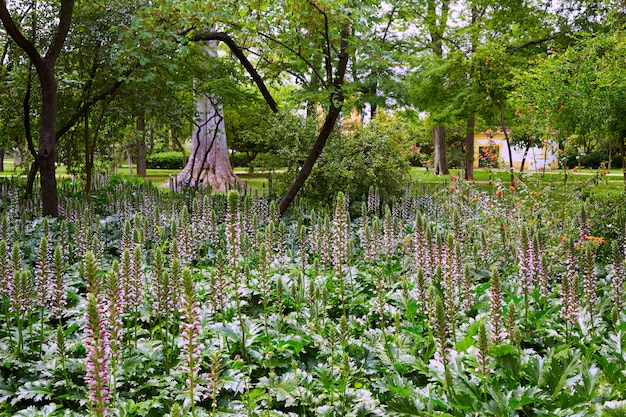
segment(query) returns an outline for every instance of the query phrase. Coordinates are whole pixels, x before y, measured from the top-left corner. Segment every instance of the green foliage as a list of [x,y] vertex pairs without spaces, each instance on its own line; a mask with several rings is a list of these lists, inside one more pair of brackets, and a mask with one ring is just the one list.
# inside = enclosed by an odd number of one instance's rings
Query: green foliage
[[230,110],[227,114],[230,120],[227,124],[227,131],[230,148],[241,152],[240,156],[235,156],[235,166],[252,166],[270,170],[284,168],[296,168],[302,161],[313,141],[315,136],[315,124],[306,121],[303,117],[288,112],[276,114],[268,111],[264,103],[263,106],[245,106],[237,110]]
[[[53,315],[47,305],[17,315],[8,308],[18,292],[0,292],[0,366],[0,416],[85,416],[85,308],[102,308],[110,341],[120,341],[116,367],[108,367],[111,395],[106,405],[111,415],[127,416],[208,415],[444,416],[623,415],[626,383],[623,371],[626,360],[626,316],[621,311],[610,314],[614,301],[613,262],[621,263],[620,250],[615,257],[602,257],[602,246],[623,247],[624,211],[607,199],[582,199],[576,187],[547,185],[535,196],[520,183],[515,191],[498,184],[499,193],[454,180],[431,194],[407,195],[385,205],[382,228],[379,205],[362,204],[361,218],[349,222],[341,205],[345,200],[338,194],[338,210],[317,210],[299,203],[300,216],[278,220],[275,204],[233,191],[226,194],[162,193],[149,184],[114,181],[98,184],[100,218],[85,204],[84,195],[62,193],[65,202],[79,213],[77,219],[43,221],[15,197],[0,224],[9,247],[0,239],[0,255],[15,246],[15,254],[0,274],[21,270],[39,284],[35,254],[44,233],[53,241],[64,241],[62,278],[68,302],[61,315]],[[584,299],[577,300],[580,314],[574,324],[563,319],[560,281],[568,266],[562,237],[592,248],[595,255],[597,309],[588,310]],[[528,296],[527,315],[515,314],[513,306],[521,304],[519,265],[520,236],[529,236],[537,232],[533,252],[543,259],[550,286],[544,296],[535,288]],[[198,367],[187,368],[181,356],[185,346],[183,329],[191,330],[180,313],[181,293],[198,303],[187,307],[197,319]],[[500,322],[500,341],[491,340],[495,330],[490,314],[490,268],[496,269],[507,324]],[[117,272],[125,306],[118,325],[109,321],[110,282],[100,280]],[[448,291],[442,268],[450,270],[457,262],[466,269],[462,292]],[[231,237],[239,240],[236,264],[223,259]],[[422,258],[445,252],[449,260],[436,269]],[[607,244],[580,231],[580,219],[586,219],[592,236],[607,238]],[[191,370],[197,378],[197,390],[190,392],[185,381]],[[340,241],[345,243],[343,261],[332,259]],[[86,280],[92,290],[101,284],[100,297],[85,294]],[[116,249],[124,247],[144,256],[130,258]],[[12,197],[15,184],[2,184]],[[18,350],[17,334],[23,333],[23,346]],[[88,243],[95,234],[104,245]],[[125,216],[118,216],[120,206],[128,208]],[[461,313],[449,305],[453,296]],[[555,210],[556,192],[563,193]]]
[[167,152],[155,153],[147,156],[146,161],[147,168],[154,169],[183,169],[183,156],[182,152],[175,152]]
[[[598,169],[603,163],[605,168],[608,164],[609,157],[604,151],[598,150],[582,155],[574,149],[570,149],[566,154],[566,162],[567,168],[583,167],[593,169]],[[621,167],[621,157],[614,157],[611,166],[615,168]]]
[[[405,188],[408,165],[407,159],[403,153],[387,132],[371,127],[358,128],[355,133],[345,133],[331,138],[303,190],[303,197],[308,198],[314,201],[331,202],[337,192],[342,191],[349,195],[355,201],[366,195],[371,186],[379,189],[383,198],[392,198],[402,192]],[[292,173],[285,176],[291,178]]]

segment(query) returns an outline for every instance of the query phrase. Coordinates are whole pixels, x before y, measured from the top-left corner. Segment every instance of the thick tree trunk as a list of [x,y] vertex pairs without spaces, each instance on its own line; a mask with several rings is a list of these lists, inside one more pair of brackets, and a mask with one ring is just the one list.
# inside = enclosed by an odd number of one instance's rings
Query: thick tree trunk
[[435,153],[434,158],[434,165],[433,170],[436,175],[447,175],[449,172],[447,163],[446,148],[446,133],[445,126],[438,126],[440,125],[432,127],[431,131],[433,139]]
[[136,145],[137,158],[136,161],[136,169],[137,175],[145,178],[147,174],[146,149],[146,143],[145,139],[146,137],[145,120],[143,114],[137,117],[136,127],[139,133]]
[[58,217],[58,197],[56,177],[56,126],[57,104],[57,83],[53,73],[52,67],[46,62],[38,70],[42,92],[42,107],[40,133],[40,139],[38,153],[38,161],[40,176],[42,207],[42,216]]
[[465,165],[465,181],[474,181],[474,144],[475,122],[475,116],[473,113],[469,118],[467,122],[466,134],[465,139],[466,150]]
[[191,153],[186,165],[176,179],[177,186],[201,188],[210,186],[213,191],[225,191],[232,187],[239,182],[230,163],[226,138],[222,107],[217,102],[207,95],[202,95],[197,101],[197,117],[194,123],[194,129],[192,140]]
[[[235,174],[229,159],[229,155],[225,130],[224,113],[221,104],[215,99],[207,94],[201,94],[196,100],[196,116],[194,122],[194,130],[192,134],[192,143],[190,155],[186,165],[176,179],[176,187],[204,188],[209,187],[214,191],[222,192],[227,190],[240,182]],[[210,39],[206,44],[205,49],[209,55],[215,56],[217,52],[218,42]]]

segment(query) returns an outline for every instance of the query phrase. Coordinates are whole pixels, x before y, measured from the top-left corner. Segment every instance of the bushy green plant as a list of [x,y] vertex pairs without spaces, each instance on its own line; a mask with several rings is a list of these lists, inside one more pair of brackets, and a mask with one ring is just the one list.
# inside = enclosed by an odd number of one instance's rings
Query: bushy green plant
[[363,127],[352,133],[347,133],[331,137],[322,155],[308,180],[303,193],[305,197],[328,203],[338,191],[343,191],[354,200],[358,199],[367,194],[371,186],[377,187],[384,199],[392,197],[405,190],[406,176],[409,167],[408,162],[402,152],[394,143],[390,136],[373,128]]
[[602,150],[598,150],[591,152],[587,154],[580,154],[577,150],[573,149],[567,153],[567,168],[582,167],[596,169],[603,163],[606,164],[609,159],[607,153]]
[[288,167],[294,167],[300,164],[303,159],[315,136],[315,123],[307,123],[305,118],[296,114],[286,113],[275,114],[270,112],[257,111],[240,115],[237,123],[231,122],[227,129],[229,147],[237,151],[235,158],[230,161],[236,166],[252,166],[271,170]]
[[234,152],[229,155],[230,162],[233,167],[247,167],[252,160],[254,159],[254,155],[250,155],[249,153],[245,152]]
[[147,168],[154,169],[183,169],[183,156],[181,152],[170,151],[172,152],[166,152],[156,153],[149,155],[146,159]]

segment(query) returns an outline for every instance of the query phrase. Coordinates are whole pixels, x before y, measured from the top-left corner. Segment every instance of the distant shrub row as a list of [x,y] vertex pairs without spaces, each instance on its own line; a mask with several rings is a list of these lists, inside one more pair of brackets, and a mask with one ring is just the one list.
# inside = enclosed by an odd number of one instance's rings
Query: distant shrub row
[[[583,167],[593,169],[598,169],[601,163],[608,164],[609,157],[606,151],[598,150],[585,154],[580,154],[577,152],[568,152],[566,163],[568,168]],[[621,155],[618,153],[611,156],[611,168],[621,168]]]
[[172,151],[168,152],[155,153],[148,156],[146,161],[147,163],[147,168],[152,169],[183,169],[183,156],[181,152]]

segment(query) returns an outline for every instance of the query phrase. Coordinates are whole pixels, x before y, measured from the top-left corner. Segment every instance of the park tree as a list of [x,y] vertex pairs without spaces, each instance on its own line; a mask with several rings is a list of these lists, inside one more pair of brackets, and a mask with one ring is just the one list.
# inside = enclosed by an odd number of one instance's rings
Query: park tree
[[[577,36],[577,41],[566,49],[537,61],[534,66],[517,75],[517,79],[520,101],[524,101],[541,110],[545,116],[549,116],[546,121],[549,128],[557,129],[561,136],[596,134],[609,136],[618,142],[621,152],[623,168],[626,156],[626,82],[623,77],[626,66],[626,36],[621,29],[609,33],[581,34]],[[626,188],[626,169],[624,179]]]
[[57,16],[58,21],[53,37],[43,53],[38,50],[36,39],[27,37],[17,24],[7,7],[7,3],[3,0],[0,4],[0,18],[7,32],[19,47],[27,54],[37,73],[42,96],[39,146],[37,154],[37,162],[40,171],[42,210],[42,215],[58,216],[58,195],[56,185],[55,167],[56,159],[56,123],[58,99],[57,80],[55,73],[55,64],[62,50],[65,39],[69,31],[74,7],[74,0],[62,0]]
[[190,154],[186,165],[178,175],[176,181],[178,185],[195,188],[208,187],[215,191],[225,191],[239,182],[235,174],[229,159],[229,151],[226,137],[223,98],[218,92],[224,92],[223,88],[210,88],[211,83],[215,87],[217,81],[228,83],[227,77],[217,76],[215,68],[211,68],[212,64],[217,64],[218,42],[215,40],[205,41],[201,50],[205,52],[206,60],[203,66],[206,72],[205,77],[209,76],[209,88],[204,83],[200,82],[194,88],[194,93],[196,108],[193,124],[192,140]]
[[[419,34],[427,41],[418,44],[421,49],[417,55],[417,60],[412,60],[414,67],[419,68],[425,60],[435,62],[439,64],[444,63],[448,49],[443,41],[447,38],[450,22],[450,8],[453,3],[449,0],[432,1],[412,1],[407,4],[405,13],[408,13],[414,17],[414,22],[419,29]],[[431,132],[434,149],[433,171],[437,174],[448,174],[448,165],[446,155],[446,129],[443,123],[445,119],[436,110],[437,105],[431,103],[443,103],[447,94],[442,90],[444,85],[444,73],[440,67],[433,71],[432,65],[428,64],[424,72],[415,73],[422,87],[417,87],[425,94],[414,97],[413,103],[418,100],[422,110],[429,110],[432,123]]]
[[[261,70],[280,81],[286,80],[287,74],[308,87],[315,86],[315,90],[308,90],[309,98],[320,102],[326,113],[317,136],[295,178],[279,204],[280,213],[284,213],[306,181],[333,131],[340,116],[346,95],[345,87],[350,51],[356,39],[353,35],[358,23],[366,23],[358,19],[360,10],[357,4],[326,1],[297,2],[290,0],[269,5],[262,2],[253,5],[242,4],[227,17],[220,13],[217,20],[222,24],[208,31],[200,27],[187,33],[191,41],[219,41],[226,45],[230,51],[241,63],[257,86],[272,111],[278,111],[278,106],[265,85]],[[244,50],[253,49],[257,56],[260,70],[250,64]],[[215,10],[221,10],[216,3]]]
[[[425,47],[408,60],[414,69],[406,78],[412,105],[428,113],[434,125],[456,124],[458,120],[464,120],[466,125],[466,141],[465,179],[473,180],[473,141],[475,126],[499,126],[499,130],[512,119],[514,108],[507,101],[508,94],[514,90],[510,73],[511,69],[521,66],[525,67],[536,54],[545,53],[558,40],[565,38],[562,33],[573,30],[572,21],[559,19],[559,11],[534,2],[518,1],[497,3],[475,0],[456,4],[442,40],[444,54],[434,54],[432,50]],[[436,32],[432,23],[427,27],[423,27],[420,32],[423,38]],[[429,2],[421,7],[434,6],[436,2]],[[444,22],[431,18],[429,22]]]

